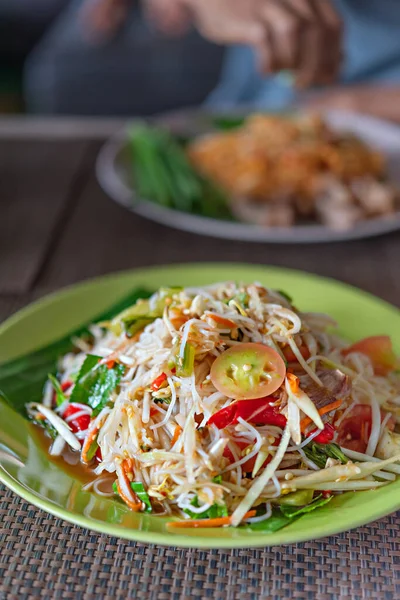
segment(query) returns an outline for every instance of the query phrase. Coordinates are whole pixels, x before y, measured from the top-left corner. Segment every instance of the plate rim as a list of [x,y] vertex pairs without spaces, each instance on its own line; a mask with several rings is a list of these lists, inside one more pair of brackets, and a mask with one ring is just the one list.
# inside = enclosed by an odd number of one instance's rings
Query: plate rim
[[[142,217],[172,228],[192,233],[224,239],[237,239],[248,242],[261,243],[317,244],[322,243],[331,243],[369,238],[390,233],[400,228],[400,209],[388,217],[377,217],[362,221],[349,230],[337,231],[317,223],[309,225],[296,225],[292,227],[279,227],[267,228],[257,225],[219,220],[160,206],[146,199],[137,200],[135,190],[127,185],[117,173],[116,163],[117,155],[126,145],[126,132],[131,124],[141,120],[131,119],[118,131],[102,145],[96,158],[95,167],[96,178],[101,188],[111,200],[129,211]],[[352,119],[362,124],[381,128],[400,135],[400,126],[362,113],[339,110],[328,110],[323,113],[326,119]],[[227,113],[219,110],[184,109],[180,111],[169,112],[153,117],[149,121],[153,123],[166,123],[178,117],[193,116],[212,118]],[[244,111],[236,110],[232,114],[243,114]]]
[[[400,495],[397,502],[391,503],[389,509],[385,504],[372,511],[367,520],[362,516],[352,520],[351,526],[336,526],[334,519],[330,526],[321,526],[311,536],[305,532],[295,532],[291,535],[288,529],[283,541],[269,543],[267,534],[253,532],[248,538],[223,538],[188,536],[173,533],[143,531],[136,529],[125,529],[116,525],[71,512],[67,509],[54,503],[49,499],[42,497],[16,479],[0,463],[0,481],[22,498],[39,508],[70,523],[102,533],[134,541],[167,546],[191,548],[217,548],[224,549],[235,548],[270,547],[320,539],[328,536],[345,532],[370,523],[389,515],[400,509]],[[39,309],[45,310],[46,306],[59,299],[83,293],[85,289],[96,285],[105,280],[111,281],[120,277],[139,276],[150,271],[159,272],[159,271],[195,269],[202,270],[211,267],[217,271],[228,267],[242,269],[250,266],[263,270],[296,275],[305,275],[316,282],[329,283],[362,296],[384,308],[398,313],[399,309],[394,305],[364,290],[331,277],[326,277],[305,271],[272,265],[224,262],[213,263],[197,262],[155,266],[124,270],[84,280],[61,288],[34,301],[12,315],[0,324],[0,336],[22,318],[29,318]]]

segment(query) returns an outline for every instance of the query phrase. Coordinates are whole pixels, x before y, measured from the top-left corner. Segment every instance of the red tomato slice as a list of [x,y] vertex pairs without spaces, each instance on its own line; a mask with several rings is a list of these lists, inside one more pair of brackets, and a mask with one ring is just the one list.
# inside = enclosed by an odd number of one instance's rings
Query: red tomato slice
[[269,405],[274,401],[273,398],[266,397],[250,400],[240,400],[232,403],[228,406],[218,411],[209,418],[207,425],[215,424],[220,430],[230,425],[238,422],[239,417],[250,423],[255,423],[259,425],[273,425],[284,428],[286,424],[286,417],[278,412],[277,408]]
[[70,380],[68,380],[61,384],[61,388],[63,392],[67,391],[72,385],[73,382]]
[[[364,453],[367,447],[371,430],[372,416],[372,410],[370,405],[364,404],[358,404],[353,408],[348,416],[339,425],[337,433],[337,443],[342,446],[348,449]],[[387,427],[392,431],[395,425],[395,421],[392,417],[387,423]],[[386,413],[381,413],[381,422],[384,418]]]
[[[288,363],[293,363],[298,362],[298,360],[296,356],[290,346],[286,346],[286,347],[282,349],[283,354],[285,358]],[[306,360],[311,356],[310,352],[307,346],[303,345],[302,344],[299,348],[300,353],[302,357]]]
[[389,336],[373,336],[362,339],[342,351],[345,356],[353,352],[359,352],[368,356],[373,364],[375,374],[385,376],[398,365],[398,360],[393,350],[392,342]]
[[[78,417],[78,418],[70,420],[68,424],[71,428],[72,432],[76,433],[78,431],[84,431],[88,428],[90,421],[90,415],[86,414]],[[65,419],[70,416],[76,413],[81,412],[82,408],[69,404],[63,414],[63,418]]]
[[286,374],[286,366],[280,355],[273,349],[265,345],[256,343],[243,343],[232,347],[221,354],[213,363],[210,374],[212,382],[216,389],[230,398],[239,399],[253,399],[270,395],[282,385]]

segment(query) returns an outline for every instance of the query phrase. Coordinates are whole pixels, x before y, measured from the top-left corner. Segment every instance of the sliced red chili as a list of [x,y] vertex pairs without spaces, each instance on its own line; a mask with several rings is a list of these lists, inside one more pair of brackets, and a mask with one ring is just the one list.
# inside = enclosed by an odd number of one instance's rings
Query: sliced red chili
[[160,389],[167,379],[167,377],[166,373],[162,372],[152,383],[151,386],[150,386],[153,391],[157,391]]
[[[335,434],[335,429],[331,424],[327,423],[326,423],[323,430],[316,436],[313,439],[313,441],[322,444],[326,444],[330,443],[333,439]],[[314,429],[310,434],[314,433],[318,429]]]
[[215,424],[219,429],[223,429],[228,426],[237,423],[239,418],[243,419],[247,422],[263,425],[273,425],[283,428],[286,424],[286,417],[278,412],[277,408],[269,404],[275,400],[269,397],[250,400],[240,400],[232,403],[228,406],[216,412],[208,421],[208,425]]

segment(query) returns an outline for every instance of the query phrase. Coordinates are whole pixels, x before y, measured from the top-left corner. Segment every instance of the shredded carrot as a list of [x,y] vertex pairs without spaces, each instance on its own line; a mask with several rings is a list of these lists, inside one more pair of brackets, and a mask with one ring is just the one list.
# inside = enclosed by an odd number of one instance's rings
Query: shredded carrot
[[290,372],[288,372],[287,375],[287,379],[288,379],[291,391],[295,394],[299,392],[300,387],[299,383],[299,379],[297,376]]
[[183,430],[178,424],[175,428],[173,438],[172,436],[171,443],[171,448],[175,444]]
[[[342,402],[341,398],[323,407],[319,410],[318,411],[319,415],[321,416],[336,409],[340,407],[342,403]],[[303,430],[313,421],[309,417],[305,417],[305,418],[301,420],[300,425],[301,431],[305,431]]]
[[134,462],[133,458],[126,458],[122,463],[122,467],[125,473],[132,473],[133,471],[134,466]]
[[[118,481],[117,482],[117,487],[118,493],[121,498],[127,505],[132,511],[136,512],[140,511],[142,507],[142,503],[141,501],[137,502],[135,502],[126,496],[123,491],[122,491]],[[132,490],[132,494],[137,498],[133,491]]]
[[219,315],[211,313],[207,313],[207,317],[209,317],[218,324],[226,328],[232,329],[238,327],[236,323],[229,319],[223,317]]
[[96,440],[98,433],[98,428],[97,428],[90,432],[90,435],[87,435],[83,444],[81,452],[81,460],[83,463],[87,464],[91,461],[88,459],[88,453],[91,447],[93,442]]
[[82,446],[81,455],[81,461],[87,464],[90,462],[87,455],[91,447],[93,442],[96,440],[99,430],[103,425],[108,415],[105,415],[97,425],[97,427],[93,429],[87,434]]
[[107,369],[111,369],[113,368],[115,364],[115,360],[110,360],[108,362],[107,360],[106,366],[109,368]]
[[180,317],[175,317],[170,319],[171,323],[176,330],[178,330],[181,326],[187,322],[188,318],[185,316],[178,316]]
[[[172,528],[213,528],[217,527],[230,526],[232,517],[228,516],[229,517],[224,517],[209,519],[188,520],[174,521],[167,523],[167,527]],[[256,510],[251,510],[244,515],[243,520],[250,518],[256,515]]]

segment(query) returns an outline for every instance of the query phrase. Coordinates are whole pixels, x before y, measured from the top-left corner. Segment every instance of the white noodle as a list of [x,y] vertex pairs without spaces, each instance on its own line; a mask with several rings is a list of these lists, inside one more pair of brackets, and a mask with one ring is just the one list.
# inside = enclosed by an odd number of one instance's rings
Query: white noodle
[[379,404],[374,397],[371,396],[369,399],[371,407],[372,418],[371,427],[371,431],[368,443],[366,450],[366,454],[374,455],[377,445],[379,441],[381,425],[381,417],[380,408]]
[[270,518],[272,514],[272,508],[270,503],[266,503],[266,511],[264,515],[249,518],[244,521],[246,523],[257,523],[262,522]]
[[38,411],[46,417],[46,418],[57,431],[71,447],[75,450],[80,450],[81,446],[79,441],[75,435],[72,432],[68,425],[54,412],[48,408],[40,404],[35,404]]
[[[42,405],[28,404],[29,415],[34,419],[39,411],[59,433],[50,450],[55,456],[62,452],[66,443],[78,451],[83,440],[85,453],[95,439],[99,445],[102,458],[93,471],[101,477],[84,488],[106,497],[113,495],[106,485],[117,477],[124,496],[131,502],[137,501],[129,486],[129,480],[141,482],[151,498],[161,505],[165,514],[180,514],[187,509],[200,515],[215,503],[225,503],[234,525],[238,525],[246,513],[257,503],[295,489],[331,489],[338,493],[353,489],[373,489],[393,480],[400,472],[396,457],[385,462],[373,457],[380,439],[389,424],[391,406],[400,405],[400,378],[394,372],[385,377],[374,375],[371,360],[359,352],[343,356],[342,349],[349,345],[326,331],[334,322],[325,315],[298,312],[277,293],[258,284],[247,286],[229,282],[212,286],[176,291],[165,301],[165,292],[153,295],[148,306],[159,316],[134,339],[127,341],[125,334],[98,327],[93,328],[94,342],[77,341],[80,353],[69,353],[60,360],[58,367],[62,382],[73,381],[88,353],[104,357],[114,356],[125,368],[122,378],[110,395],[106,406],[95,418],[89,406],[73,403],[76,413],[62,419],[69,401],[51,411],[54,390],[47,384]],[[247,342],[265,344],[282,356],[289,347],[296,358],[292,369],[301,377],[306,374],[319,386],[327,369],[338,369],[349,377],[350,395],[343,399],[342,414],[334,424],[341,437],[340,426],[357,405],[371,404],[372,425],[365,456],[343,449],[346,456],[360,460],[360,465],[341,465],[336,472],[333,467],[321,469],[305,455],[304,448],[320,433],[323,423],[313,399],[302,390],[292,392],[288,381],[273,393],[271,406],[288,419],[285,429],[269,425],[257,425],[257,410],[245,420],[240,417],[223,429],[208,424],[210,417],[235,401],[223,393],[211,370],[214,361],[228,348],[238,347]],[[183,358],[189,341],[195,354],[194,370],[189,377],[178,376],[172,368],[178,358]],[[303,439],[299,424],[305,414],[318,426],[316,431]],[[88,415],[91,420],[87,430],[73,433],[68,424]],[[168,375],[166,385],[156,393],[151,390],[151,384],[163,371]],[[255,523],[269,518],[272,506],[268,502],[265,515],[249,520]],[[226,327],[217,318],[232,320],[238,330]],[[243,464],[253,463],[252,473],[243,473]],[[306,361],[299,350],[306,345],[310,354]],[[345,473],[341,480],[332,475],[341,470]],[[197,495],[200,506],[194,508],[191,503]],[[113,319],[114,326],[120,324],[123,315]],[[387,412],[381,424],[380,406]],[[80,455],[67,450],[65,458]],[[73,391],[73,384],[66,392],[67,400]]]

